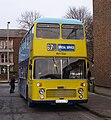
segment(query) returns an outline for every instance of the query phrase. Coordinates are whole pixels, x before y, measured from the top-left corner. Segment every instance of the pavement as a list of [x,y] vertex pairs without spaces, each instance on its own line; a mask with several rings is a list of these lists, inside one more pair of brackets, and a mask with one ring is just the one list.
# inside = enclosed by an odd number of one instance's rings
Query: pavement
[[[104,95],[90,92],[88,94],[88,102],[86,103],[78,104],[81,106],[86,109],[92,113],[93,113],[103,118],[108,118],[104,120],[111,120],[111,96]],[[6,82],[0,82],[1,83],[8,83]],[[110,89],[109,92],[111,92]]]
[[[81,106],[90,111],[90,112],[95,114],[99,116],[105,118],[109,118],[106,120],[111,120],[111,97],[102,95],[89,92],[88,98],[88,102],[87,103],[83,103],[79,105]],[[110,90],[109,92],[111,92]]]

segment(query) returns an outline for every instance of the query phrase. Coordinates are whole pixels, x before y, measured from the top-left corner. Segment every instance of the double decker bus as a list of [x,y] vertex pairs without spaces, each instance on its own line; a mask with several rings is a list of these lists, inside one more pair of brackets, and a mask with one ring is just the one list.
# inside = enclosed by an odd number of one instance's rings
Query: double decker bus
[[43,18],[39,18],[34,22],[32,27],[30,29],[26,34],[21,42],[19,50],[19,67],[18,71],[19,75],[19,90],[20,96],[23,96],[28,101],[28,105],[31,106],[35,103],[46,103],[53,104],[64,103],[68,104],[79,103],[83,103],[87,102],[88,98],[88,91],[87,68],[87,59],[86,42],[85,29],[83,24],[81,21],[74,19],[66,19]]

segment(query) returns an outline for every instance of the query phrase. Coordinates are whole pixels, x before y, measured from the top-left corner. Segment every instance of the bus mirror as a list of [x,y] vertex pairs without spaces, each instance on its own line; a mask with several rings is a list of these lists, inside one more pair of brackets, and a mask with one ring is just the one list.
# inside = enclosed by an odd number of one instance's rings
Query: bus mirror
[[29,70],[32,70],[32,65],[30,64],[29,66]]

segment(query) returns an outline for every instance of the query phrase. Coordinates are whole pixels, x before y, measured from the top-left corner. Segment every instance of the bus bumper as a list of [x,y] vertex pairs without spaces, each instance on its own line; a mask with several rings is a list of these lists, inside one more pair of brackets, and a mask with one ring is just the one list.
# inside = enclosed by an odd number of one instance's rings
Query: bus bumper
[[53,105],[58,104],[70,104],[68,105],[79,103],[87,103],[88,99],[84,100],[69,100],[66,102],[63,101],[62,103],[62,101],[58,102],[55,100],[42,100],[38,101],[32,100],[28,100],[32,103],[43,104],[49,104]]

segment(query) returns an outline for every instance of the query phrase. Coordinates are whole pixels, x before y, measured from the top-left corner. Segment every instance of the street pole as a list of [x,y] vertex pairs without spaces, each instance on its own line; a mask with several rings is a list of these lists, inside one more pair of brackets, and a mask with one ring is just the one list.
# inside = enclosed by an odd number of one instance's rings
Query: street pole
[[7,22],[7,80],[9,83],[10,75],[10,64],[9,57],[10,59],[9,54],[9,26],[10,22]]

